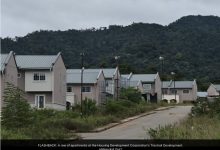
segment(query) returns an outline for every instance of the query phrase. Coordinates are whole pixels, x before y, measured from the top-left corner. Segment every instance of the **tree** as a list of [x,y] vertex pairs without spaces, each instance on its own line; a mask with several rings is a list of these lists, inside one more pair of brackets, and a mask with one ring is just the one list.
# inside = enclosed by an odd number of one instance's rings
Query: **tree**
[[28,101],[24,99],[24,92],[20,89],[14,86],[13,84],[7,83],[6,86],[6,88],[4,92],[4,96],[3,98],[4,104],[2,112],[2,123],[5,127],[10,128],[16,127],[15,128],[19,127],[23,127],[28,125],[31,123],[31,119],[32,113],[30,105],[26,102]]

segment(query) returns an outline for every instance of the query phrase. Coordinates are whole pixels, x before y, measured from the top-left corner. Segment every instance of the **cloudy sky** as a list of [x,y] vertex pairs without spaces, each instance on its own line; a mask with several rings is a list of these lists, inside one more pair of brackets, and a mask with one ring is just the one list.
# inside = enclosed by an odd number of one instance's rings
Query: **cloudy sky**
[[79,29],[91,28],[92,27],[98,28],[115,24],[120,25],[128,25],[133,22],[156,23],[164,25],[167,25],[183,16],[190,15],[211,15],[220,16],[220,0],[1,0],[1,37],[8,37],[23,36],[34,31],[43,29],[44,30],[56,30]]

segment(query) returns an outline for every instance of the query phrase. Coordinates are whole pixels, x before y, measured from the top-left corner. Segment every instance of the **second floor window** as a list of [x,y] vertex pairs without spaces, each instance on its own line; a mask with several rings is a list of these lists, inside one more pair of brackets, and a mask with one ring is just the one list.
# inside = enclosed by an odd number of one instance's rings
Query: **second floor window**
[[72,87],[68,86],[67,87],[67,92],[72,92]]
[[183,90],[184,95],[185,94],[188,94],[189,92],[189,90]]
[[175,94],[176,93],[177,95],[177,90],[172,89],[171,92],[173,94]]
[[91,92],[91,87],[87,86],[83,87],[82,88],[82,92]]
[[39,81],[39,80],[43,81],[46,80],[45,73],[34,73],[33,80],[35,81]]

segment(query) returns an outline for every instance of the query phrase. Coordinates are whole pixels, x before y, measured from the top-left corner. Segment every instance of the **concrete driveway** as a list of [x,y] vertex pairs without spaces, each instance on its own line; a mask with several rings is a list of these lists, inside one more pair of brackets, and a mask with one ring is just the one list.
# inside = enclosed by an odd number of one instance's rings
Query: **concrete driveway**
[[79,135],[84,139],[147,139],[151,138],[147,134],[147,130],[151,128],[155,128],[159,126],[162,126],[175,123],[176,122],[178,122],[186,117],[187,117],[191,110],[191,106],[176,106],[176,107],[165,110],[155,111],[155,113],[124,123],[116,126],[104,131],[96,133],[80,133]]

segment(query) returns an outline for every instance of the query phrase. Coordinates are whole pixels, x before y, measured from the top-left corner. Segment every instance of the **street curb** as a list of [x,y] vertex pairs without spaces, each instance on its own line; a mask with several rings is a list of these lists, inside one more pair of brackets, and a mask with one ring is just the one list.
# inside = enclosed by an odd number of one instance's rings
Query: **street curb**
[[[153,110],[150,112],[145,113],[135,116],[124,119],[117,123],[111,123],[105,126],[98,128],[95,129],[91,131],[87,131],[86,133],[95,133],[99,132],[104,131],[111,128],[124,123],[140,118],[148,115],[156,113],[158,111],[166,110],[172,108],[176,107],[174,106],[169,106],[167,107],[158,108],[154,110]],[[83,133],[82,131],[81,133]]]

